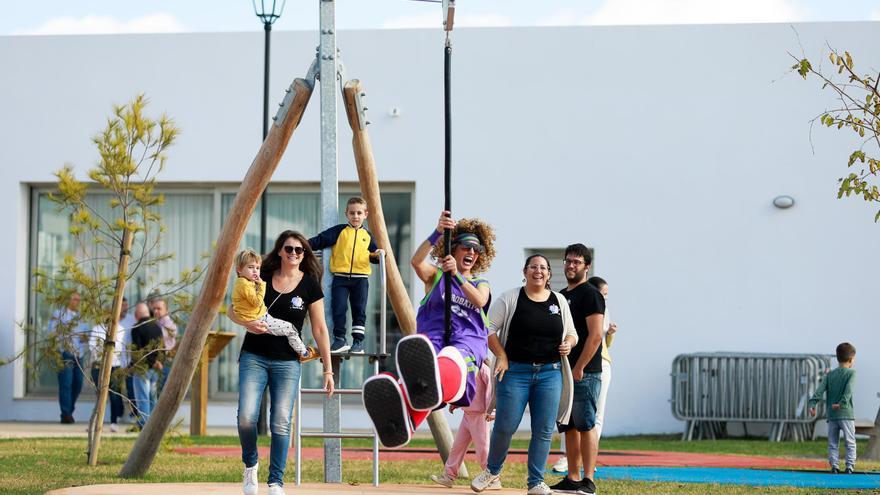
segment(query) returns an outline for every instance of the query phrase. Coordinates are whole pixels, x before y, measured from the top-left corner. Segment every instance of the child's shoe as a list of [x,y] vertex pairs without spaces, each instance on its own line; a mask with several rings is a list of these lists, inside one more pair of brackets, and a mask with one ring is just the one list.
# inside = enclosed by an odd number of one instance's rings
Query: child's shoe
[[409,413],[399,384],[391,375],[382,373],[371,377],[364,382],[362,397],[365,408],[374,426],[377,435],[383,446],[390,448],[397,448],[405,445],[410,441],[413,429],[411,425]]
[[854,474],[854,470],[853,467],[849,466],[848,465],[845,469],[844,473],[847,474]]
[[364,343],[363,339],[357,340],[359,339],[354,339],[350,347],[349,352],[351,354],[365,354]]
[[315,348],[311,346],[306,346],[306,355],[301,355],[299,360],[301,364],[302,363],[318,359],[321,357],[319,353]]
[[832,474],[839,474],[839,470],[838,467],[834,466],[832,466],[830,472]]
[[438,484],[443,486],[449,488],[453,487],[455,480],[448,475],[445,471],[442,475],[430,475],[431,480]]
[[331,354],[342,354],[347,352],[350,348],[345,339],[346,338],[340,338],[334,337],[334,340],[331,346]]

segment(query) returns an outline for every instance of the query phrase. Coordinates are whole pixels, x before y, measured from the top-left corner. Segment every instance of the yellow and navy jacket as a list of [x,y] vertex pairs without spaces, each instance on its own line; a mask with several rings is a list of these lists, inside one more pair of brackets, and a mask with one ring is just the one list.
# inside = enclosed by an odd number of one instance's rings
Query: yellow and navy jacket
[[370,254],[378,249],[370,233],[365,227],[355,228],[348,224],[339,224],[324,231],[307,241],[313,250],[319,250],[332,247],[332,252],[330,260],[330,271],[335,275],[354,277],[365,277],[370,275],[371,271],[370,262],[377,262],[370,259]]

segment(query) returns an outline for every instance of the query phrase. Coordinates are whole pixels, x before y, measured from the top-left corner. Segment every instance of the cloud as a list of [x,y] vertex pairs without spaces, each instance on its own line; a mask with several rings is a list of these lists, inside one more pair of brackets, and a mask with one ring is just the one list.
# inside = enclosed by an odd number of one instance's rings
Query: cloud
[[150,33],[164,33],[185,31],[184,27],[177,18],[170,14],[164,13],[158,13],[143,16],[124,21],[108,16],[87,15],[79,18],[69,17],[60,17],[51,19],[34,29],[19,30],[12,33],[18,35],[61,35],[94,34]]
[[596,9],[589,12],[571,9],[558,11],[537,21],[537,25],[633,25],[658,24],[754,23],[765,22],[790,22],[803,20],[805,16],[795,0],[605,0]]
[[[431,28],[442,28],[442,19],[438,9],[438,13],[428,14],[429,13],[407,16],[401,16],[388,19],[384,22],[382,27],[386,29]],[[504,15],[495,13],[488,13],[466,14],[462,13],[455,16],[454,27],[505,27],[514,25],[512,19]]]

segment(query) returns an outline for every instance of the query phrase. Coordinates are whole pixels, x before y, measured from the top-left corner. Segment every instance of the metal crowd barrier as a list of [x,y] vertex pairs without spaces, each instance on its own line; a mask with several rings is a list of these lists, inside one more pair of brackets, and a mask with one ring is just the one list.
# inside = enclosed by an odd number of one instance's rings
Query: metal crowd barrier
[[819,404],[816,417],[809,414],[808,400],[816,390],[822,376],[830,370],[836,361],[833,355],[804,354],[732,353],[717,352],[678,355],[672,362],[672,376],[671,404],[673,416],[687,423],[682,439],[726,437],[728,422],[742,422],[748,434],[748,423],[770,423],[769,441],[779,441],[789,439],[797,441],[813,438],[816,419],[822,415],[824,404]]

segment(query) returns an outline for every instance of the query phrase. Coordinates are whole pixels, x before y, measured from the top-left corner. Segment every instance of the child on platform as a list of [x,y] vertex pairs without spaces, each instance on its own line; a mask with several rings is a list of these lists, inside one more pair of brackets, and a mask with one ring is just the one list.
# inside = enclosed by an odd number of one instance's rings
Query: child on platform
[[[378,248],[371,234],[363,225],[368,215],[367,204],[362,197],[352,197],[347,202],[345,213],[348,223],[334,226],[308,240],[310,247],[316,251],[332,247],[332,253],[330,259],[330,271],[333,276],[331,290],[331,303],[333,340],[331,344],[331,353],[338,354],[348,352],[352,354],[361,354],[365,352],[364,345],[367,301],[369,284],[368,279],[371,273],[370,263],[378,263],[383,251]],[[349,302],[351,307],[352,321],[351,331],[352,343],[348,345],[346,337],[346,325]]]
[[[482,470],[486,469],[487,464],[490,434],[488,423],[494,420],[494,411],[487,413],[486,409],[491,399],[491,369],[488,358],[483,361],[478,374],[476,384],[476,394],[469,405],[460,408],[464,414],[445,466],[445,472],[440,475],[431,475],[431,479],[436,483],[446,487],[451,488],[458,476],[458,472],[471,441],[473,441],[476,456]],[[500,478],[488,486],[487,490],[501,490]],[[452,413],[457,406],[450,404],[449,408]]]
[[811,416],[816,414],[815,405],[822,400],[824,393],[826,397],[826,411],[828,427],[828,459],[832,473],[839,473],[839,435],[843,432],[846,450],[845,465],[845,473],[853,474],[856,458],[856,450],[855,427],[852,394],[855,377],[855,372],[852,368],[854,362],[856,351],[854,346],[847,341],[838,345],[836,349],[836,356],[840,366],[823,377],[815,393],[809,402]]
[[287,337],[289,344],[300,357],[301,362],[315,359],[320,356],[315,349],[307,346],[302,341],[298,330],[289,322],[275,318],[269,315],[264,299],[266,287],[266,282],[260,278],[261,256],[252,249],[245,249],[237,254],[235,258],[237,277],[234,283],[232,298],[235,314],[244,321],[262,320],[266,322],[268,334]]

